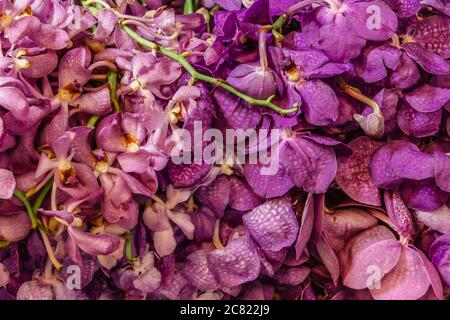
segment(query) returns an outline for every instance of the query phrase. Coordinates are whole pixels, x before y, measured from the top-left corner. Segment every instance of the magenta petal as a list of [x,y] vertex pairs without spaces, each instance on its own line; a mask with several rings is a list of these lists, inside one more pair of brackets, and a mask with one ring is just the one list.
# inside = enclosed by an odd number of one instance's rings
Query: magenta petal
[[330,274],[334,284],[336,285],[340,274],[339,261],[337,256],[335,252],[328,242],[327,238],[323,235],[317,243],[316,246],[317,251],[322,261]]
[[222,287],[229,288],[248,282],[255,280],[259,274],[261,266],[260,259],[253,241],[248,234],[245,234],[228,242],[227,246],[225,248],[215,250],[209,253],[207,257],[209,267]]
[[23,283],[19,288],[17,294],[17,300],[53,300],[53,293],[50,285],[48,284],[41,283],[37,280],[28,281]]
[[[450,24],[449,18],[444,15],[431,15],[412,24],[408,27],[407,34],[412,36],[413,42],[419,44],[423,47],[437,53],[445,59],[450,58],[450,47],[448,39],[448,32]],[[433,5],[434,0],[422,0],[422,5]],[[446,1],[442,1],[446,3],[447,9],[447,16],[449,15],[450,4]],[[414,0],[418,2],[420,0]]]
[[294,185],[291,180],[287,175],[285,167],[279,167],[277,174],[262,174],[265,172],[270,172],[269,166],[265,166],[257,164],[248,164],[244,166],[244,171],[245,177],[248,183],[255,193],[262,197],[269,198],[278,197],[282,196],[288,192]]
[[31,16],[26,16],[14,21],[9,29],[9,33],[8,38],[11,43],[17,42],[28,36],[29,34],[33,33],[38,32],[41,24],[38,18]]
[[407,206],[412,209],[428,211],[432,211],[436,210],[446,203],[448,197],[448,193],[439,188],[436,184],[433,178],[420,181],[411,181],[402,185],[401,191],[402,197]]
[[118,249],[120,245],[120,241],[119,237],[111,234],[93,234],[85,232],[73,227],[69,227],[68,230],[69,234],[80,249],[88,254],[93,256],[102,255],[108,255],[114,252]]
[[90,52],[87,48],[83,47],[79,47],[69,51],[64,55],[60,61],[58,74],[59,76],[59,89],[66,88],[72,86],[72,88],[77,90],[87,82],[89,81],[91,73],[87,68],[90,62],[91,58]]
[[[431,262],[430,262],[425,254],[419,250],[416,249],[416,252],[420,255],[425,271],[426,272],[432,288],[436,296],[439,300],[443,300],[443,285],[440,277],[438,272]],[[415,249],[414,247],[411,248]]]
[[258,242],[262,249],[266,250],[277,251],[289,246],[295,241],[298,231],[298,224],[296,216],[289,201],[285,198],[280,198],[267,201],[242,217],[244,225],[250,233],[253,238]]
[[420,254],[415,250],[409,247],[405,247],[401,250],[401,254],[397,264],[394,269],[385,276],[382,280],[379,288],[370,290],[373,297],[377,300],[416,300],[423,296],[427,291],[430,286],[430,281],[424,267]]
[[411,213],[403,201],[399,193],[395,191],[392,192],[387,189],[384,194],[384,200],[387,212],[389,216],[394,223],[398,229],[402,236],[408,239],[413,239],[415,235],[415,224]]
[[276,82],[274,73],[269,69],[262,69],[259,63],[254,64],[240,64],[228,74],[227,83],[248,95],[257,99],[265,99],[276,93]]
[[[450,233],[446,233],[448,234],[443,235],[434,241],[429,248],[429,254],[432,258],[433,263],[439,271],[445,284],[450,285],[450,267],[449,269],[450,261]],[[432,282],[433,287],[435,287],[434,282]]]
[[29,111],[29,106],[25,96],[22,91],[16,88],[12,87],[0,87],[0,106],[8,110],[12,113],[14,117],[20,120],[24,120],[27,118]]
[[373,154],[370,161],[369,166],[370,173],[372,178],[376,185],[382,188],[392,188],[399,185],[403,181],[403,177],[398,174],[394,169],[392,163],[392,159],[398,149],[403,148],[416,148],[414,145],[407,141],[399,140],[395,140],[385,144],[377,149]]
[[176,248],[177,243],[175,238],[174,235],[173,230],[170,226],[170,228],[160,231],[156,231],[153,235],[153,238],[155,249],[158,254],[163,257],[170,255]]
[[309,140],[300,138],[296,140],[288,140],[285,149],[281,151],[281,163],[287,170],[289,176],[296,186],[304,188],[306,192],[321,193],[326,192],[336,173],[337,165],[336,157],[334,152],[331,148],[323,146]]
[[12,197],[14,190],[16,186],[16,182],[14,176],[12,172],[8,170],[0,168],[0,199],[9,199]]
[[402,45],[407,54],[414,60],[426,71],[432,74],[440,75],[443,74],[448,74],[450,71],[450,64],[439,55],[431,51],[427,50],[423,48],[418,44],[414,43],[407,43]]
[[412,86],[418,82],[420,78],[420,74],[419,69],[414,61],[407,54],[403,54],[401,57],[400,63],[391,76],[390,79],[391,84],[398,88],[403,89],[408,88]]
[[166,213],[166,209],[160,204],[154,204],[153,206],[149,206],[144,210],[143,217],[143,221],[146,227],[155,232],[159,231],[163,231],[167,229],[172,229],[170,222]]
[[276,272],[274,276],[274,278],[278,283],[283,284],[294,286],[295,286],[299,285],[305,281],[308,276],[310,272],[310,268],[301,266],[302,267],[284,267]]
[[200,202],[201,203],[211,209],[215,213],[217,217],[222,217],[229,203],[230,199],[230,183],[227,177],[222,175],[216,178],[210,185],[198,188],[196,195]]
[[41,46],[53,50],[59,50],[64,49],[67,45],[69,41],[69,36],[64,30],[48,24],[41,24],[40,31],[33,34],[30,37]]
[[380,143],[374,141],[367,137],[360,137],[351,141],[348,145],[353,151],[352,155],[338,158],[338,165],[336,177],[336,182],[343,191],[353,199],[362,203],[377,206],[381,206],[381,200],[380,191],[371,178],[369,171],[369,164],[371,155],[377,150],[380,145]]
[[417,111],[411,107],[407,103],[403,103],[399,110],[397,115],[398,121],[398,125],[403,132],[407,135],[420,138],[431,136],[435,134],[439,131],[439,127],[441,122],[442,110],[438,109],[437,111],[425,113]]
[[420,112],[433,112],[443,107],[450,99],[450,89],[435,87],[426,84],[405,95],[406,101],[416,110]]
[[218,283],[214,275],[210,270],[208,264],[207,256],[207,252],[203,251],[196,251],[188,256],[185,263],[182,266],[181,272],[186,279],[194,286],[200,290],[206,291],[211,290],[216,290],[218,287]]
[[262,199],[257,196],[247,184],[246,182],[239,179],[235,177],[231,177],[229,181],[230,181],[230,206],[234,209],[241,211],[245,211],[253,209],[262,203]]
[[[374,0],[370,1],[366,1],[350,2],[349,9],[345,14],[352,18],[347,18],[353,32],[358,36],[368,40],[380,41],[389,39],[395,32],[398,26],[397,18],[395,14],[385,2],[380,0]],[[375,28],[369,28],[370,24],[369,21],[371,14],[370,6],[377,6],[380,17],[380,25]]]
[[333,214],[326,214],[324,220],[324,231],[327,235],[328,240],[332,243],[333,247],[336,251],[339,251],[347,244],[351,237],[362,231],[366,230],[378,224],[378,220],[364,210],[357,208],[344,208],[336,210]]
[[306,120],[310,123],[314,125],[320,126],[329,124],[336,120],[338,116],[338,109],[339,103],[335,94],[332,88],[320,80],[312,80],[310,81],[306,81],[299,86],[298,89],[304,102],[302,107],[304,111]]
[[405,18],[413,16],[420,11],[421,7],[421,5],[420,0],[389,0],[387,1],[386,1],[395,12],[397,16],[401,18]]
[[173,184],[177,188],[184,188],[191,187],[198,183],[207,176],[211,168],[209,164],[204,163],[200,164],[189,164],[177,165],[170,161],[167,166],[168,172],[169,177]]
[[426,225],[428,227],[444,234],[450,233],[450,208],[446,205],[444,205],[438,209],[434,211],[430,211],[430,212],[418,210],[416,211],[416,215],[419,221]]
[[126,152],[127,149],[124,143],[124,135],[121,128],[120,123],[120,115],[117,113],[115,113],[106,117],[101,121],[97,127],[96,139],[98,146],[102,148],[104,151],[117,152]]
[[97,12],[97,15],[98,25],[94,35],[94,38],[99,41],[102,42],[112,33],[115,27],[118,20],[117,16],[116,16],[112,10],[106,9],[102,9]]
[[52,211],[41,209],[39,209],[39,212],[47,216],[54,217],[58,218],[65,221],[69,224],[71,224],[74,220],[74,218],[72,214],[67,211]]
[[130,173],[132,172],[140,174],[144,173],[150,166],[150,161],[151,155],[142,149],[137,152],[131,153],[122,153],[118,155],[117,159],[123,171]]
[[364,289],[371,285],[369,277],[372,271],[370,271],[373,266],[379,269],[381,279],[396,266],[402,251],[402,245],[397,241],[392,233],[386,228],[382,226],[377,226],[358,235],[351,240],[342,254],[342,258],[344,267],[343,274],[343,282],[345,286],[355,289]]
[[24,76],[31,78],[39,78],[47,75],[51,72],[57,67],[58,63],[58,56],[53,52],[49,52],[41,54],[32,56],[26,56],[25,58],[30,64],[30,68],[22,69],[21,72]]
[[361,62],[356,65],[356,70],[359,76],[366,82],[371,83],[379,81],[384,79],[388,75],[386,67],[395,70],[400,62],[400,58],[402,54],[401,50],[393,46],[389,45],[383,45],[383,46],[372,48],[374,47],[370,47],[363,51]]
[[75,100],[70,103],[73,105],[77,105],[81,110],[90,114],[97,115],[103,115],[111,111],[111,104],[110,93],[109,89],[106,87],[98,91],[86,93],[81,96]]
[[14,242],[19,241],[23,239],[28,235],[31,230],[31,222],[26,212],[16,212],[6,216],[0,215],[0,240],[5,240],[10,242]]
[[405,147],[399,148],[393,155],[391,161],[393,172],[401,177],[413,180],[422,180],[433,177],[433,168],[434,160],[432,155],[424,152],[421,152],[418,147],[412,144]]
[[447,192],[450,192],[450,157],[444,153],[439,151],[434,154],[434,171],[436,183],[441,189]]
[[111,169],[110,168],[110,172],[121,176],[126,182],[132,193],[137,194],[139,194],[147,196],[151,196],[154,191],[145,185],[139,180],[130,174],[128,174],[120,170],[116,169],[117,170]]

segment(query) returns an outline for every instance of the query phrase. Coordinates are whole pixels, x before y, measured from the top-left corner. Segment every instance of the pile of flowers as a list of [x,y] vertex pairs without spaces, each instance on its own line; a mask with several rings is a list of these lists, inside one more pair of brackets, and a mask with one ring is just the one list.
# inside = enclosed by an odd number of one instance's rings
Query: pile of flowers
[[[450,3],[444,0],[109,0],[0,0],[0,299],[237,299],[335,299],[446,299],[450,290]],[[249,135],[226,142],[225,152],[219,148],[218,138],[228,133],[257,132],[258,142]],[[212,154],[214,162],[198,158],[198,151]],[[248,160],[265,149],[265,159]]]

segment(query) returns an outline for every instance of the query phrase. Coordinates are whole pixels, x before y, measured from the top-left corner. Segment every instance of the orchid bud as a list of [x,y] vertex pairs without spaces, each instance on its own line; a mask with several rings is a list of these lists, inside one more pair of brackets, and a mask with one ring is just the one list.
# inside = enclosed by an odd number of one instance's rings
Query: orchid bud
[[275,94],[276,88],[277,88],[275,76],[272,70],[268,66],[266,50],[266,32],[261,29],[259,39],[259,47],[260,63],[244,64],[239,65],[231,71],[227,79],[228,83],[239,90],[256,99],[265,99]]
[[359,124],[363,131],[369,136],[374,138],[378,138],[383,135],[385,130],[384,117],[379,113],[374,112],[368,115],[367,117],[359,114],[355,114],[354,117],[355,121]]

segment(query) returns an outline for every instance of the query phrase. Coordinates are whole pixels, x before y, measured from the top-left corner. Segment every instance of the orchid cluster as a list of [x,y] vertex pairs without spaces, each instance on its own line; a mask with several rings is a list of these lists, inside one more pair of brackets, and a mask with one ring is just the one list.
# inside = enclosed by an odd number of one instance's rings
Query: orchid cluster
[[[0,299],[37,300],[169,299],[282,300],[447,299],[450,291],[450,2],[446,0],[63,0],[0,0]],[[198,160],[192,150],[179,149],[179,130],[194,134],[198,123],[202,133],[265,129],[268,163],[242,161],[231,152],[223,153],[214,164]],[[183,154],[191,163],[177,163],[173,154]],[[244,154],[249,157],[256,145],[245,146]],[[206,150],[211,146],[203,139],[199,149]],[[235,140],[227,151],[246,141]],[[275,160],[278,170],[266,170]]]

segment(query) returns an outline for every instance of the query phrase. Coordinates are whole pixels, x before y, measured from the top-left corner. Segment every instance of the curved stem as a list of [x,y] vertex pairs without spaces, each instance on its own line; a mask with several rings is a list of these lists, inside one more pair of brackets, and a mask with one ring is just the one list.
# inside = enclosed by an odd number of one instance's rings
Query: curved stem
[[39,194],[35,200],[32,208],[35,215],[37,215],[37,213],[47,195],[52,188],[53,184],[53,179],[48,180],[46,183]]
[[108,75],[108,83],[110,91],[110,98],[115,112],[121,112],[121,109],[119,104],[117,100],[117,71],[115,70],[109,70]]
[[272,32],[277,41],[281,41],[283,40],[282,29],[284,26],[288,21],[290,16],[294,15],[300,9],[312,4],[316,3],[320,4],[321,3],[330,3],[330,0],[305,0],[297,3],[287,8],[282,15],[278,17],[278,18],[272,25]]
[[132,254],[131,237],[131,232],[129,231],[124,234],[125,244],[125,253],[127,260],[131,263],[132,263],[136,260],[135,259]]
[[340,86],[342,90],[355,99],[367,105],[373,109],[374,113],[378,114],[382,114],[379,106],[375,101],[368,97],[362,94],[360,90],[347,84],[340,76],[337,80],[339,85]]
[[266,31],[267,30],[263,29],[259,32],[259,49],[260,63],[262,70],[267,70],[268,66],[267,54],[266,49]]
[[174,31],[172,35],[166,36],[158,34],[156,31],[152,30],[142,22],[135,20],[125,20],[120,23],[123,25],[135,25],[139,27],[143,30],[147,32],[156,38],[159,39],[168,41],[176,39],[179,35],[179,30]]
[[101,117],[97,115],[93,115],[93,117],[92,115],[88,121],[87,126],[89,128],[93,128],[100,118]]
[[42,237],[45,248],[49,258],[53,265],[57,270],[60,270],[62,268],[62,264],[60,263],[56,257],[53,249],[51,246],[50,242],[46,233],[41,230],[39,230]]
[[36,216],[34,212],[28,199],[27,198],[20,190],[16,189],[14,191],[14,195],[23,203],[25,207],[32,224],[32,229],[36,229],[36,228],[38,225],[38,221]]
[[92,64],[88,67],[88,70],[94,70],[95,68],[102,67],[106,67],[112,70],[117,70],[117,68],[115,64],[109,61],[105,61],[107,60],[103,61],[99,61]]
[[153,42],[145,39],[128,27],[120,24],[121,28],[140,44],[149,48],[157,51],[182,65],[187,72],[195,79],[207,82],[222,88],[239,97],[251,105],[257,105],[271,109],[283,115],[292,113],[297,111],[298,106],[295,104],[289,109],[283,109],[272,103],[273,96],[263,100],[250,97],[234,88],[222,80],[208,76],[199,72],[186,60],[184,56],[169,50],[164,47]]

